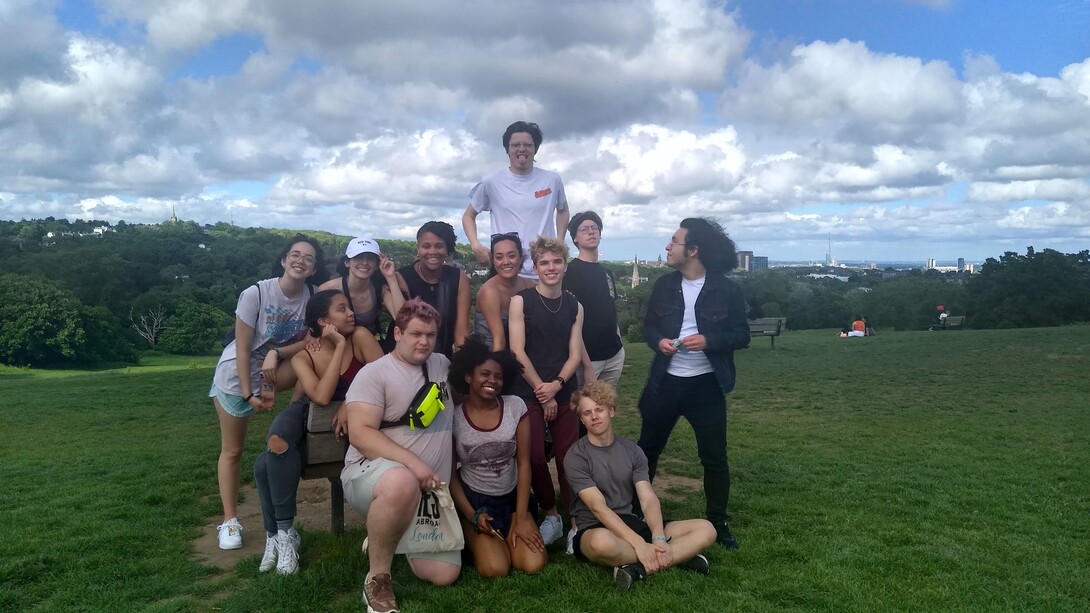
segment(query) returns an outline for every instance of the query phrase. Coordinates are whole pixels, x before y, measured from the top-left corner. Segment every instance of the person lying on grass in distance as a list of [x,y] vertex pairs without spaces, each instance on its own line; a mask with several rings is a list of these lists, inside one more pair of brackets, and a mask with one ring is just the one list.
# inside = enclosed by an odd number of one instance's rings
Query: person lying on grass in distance
[[455,408],[453,431],[456,460],[461,465],[451,483],[451,495],[462,517],[463,531],[478,573],[487,577],[507,576],[512,568],[528,573],[537,573],[547,562],[545,546],[530,507],[530,429],[525,402],[516,395],[500,395],[505,381],[520,376],[521,367],[509,350],[491,351],[481,338],[475,335],[453,354],[448,380],[453,390],[462,395],[463,403]]
[[[573,541],[574,554],[580,559],[596,564],[613,567],[615,588],[623,591],[652,573],[674,566],[708,575],[709,563],[700,552],[715,542],[717,533],[711,522],[701,519],[674,521],[664,524],[659,501],[651,486],[646,458],[639,446],[613,432],[612,420],[615,415],[616,392],[609,384],[596,380],[573,393],[571,404],[588,432],[570,448],[564,462],[573,495],[570,513],[578,529]],[[643,519],[633,513],[635,503],[643,510]]]

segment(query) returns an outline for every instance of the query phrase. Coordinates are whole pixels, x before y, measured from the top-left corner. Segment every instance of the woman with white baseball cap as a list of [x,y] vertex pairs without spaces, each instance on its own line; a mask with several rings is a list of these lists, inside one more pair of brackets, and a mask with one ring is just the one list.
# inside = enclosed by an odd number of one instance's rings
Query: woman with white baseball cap
[[379,334],[378,317],[380,308],[385,307],[390,314],[397,313],[405,301],[401,291],[391,291],[390,287],[397,287],[396,267],[393,261],[382,254],[377,241],[369,237],[362,236],[353,238],[346,247],[345,256],[337,266],[337,271],[342,276],[330,280],[319,286],[318,290],[337,289],[342,290],[348,299],[350,308],[354,314],[356,325],[365,328],[374,334]]

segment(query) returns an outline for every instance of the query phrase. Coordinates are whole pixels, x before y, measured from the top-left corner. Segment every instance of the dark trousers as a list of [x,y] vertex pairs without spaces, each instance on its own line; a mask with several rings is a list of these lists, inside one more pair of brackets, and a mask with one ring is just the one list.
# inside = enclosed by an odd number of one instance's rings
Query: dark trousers
[[[533,492],[541,508],[547,512],[556,507],[555,491],[545,452],[545,425],[543,408],[535,399],[524,399],[528,409],[527,416],[530,424],[531,446],[530,460],[531,466],[531,483]],[[564,511],[570,512],[571,495],[563,465],[567,452],[578,439],[578,425],[580,421],[570,406],[569,402],[559,403],[556,419],[548,423],[552,435],[553,449],[562,502]]]
[[293,520],[297,511],[297,491],[300,480],[303,460],[302,456],[309,402],[305,397],[290,403],[271,423],[265,440],[276,434],[287,442],[289,448],[282,454],[275,454],[267,448],[256,458],[254,466],[255,485],[258,492],[265,530],[272,535],[277,534],[277,520]]
[[642,425],[638,444],[647,457],[650,478],[654,479],[658,460],[679,418],[684,417],[694,429],[699,457],[704,470],[704,488],[706,499],[706,517],[714,523],[726,521],[730,482],[729,467],[727,457],[727,410],[726,401],[713,372],[699,376],[683,378],[666,374],[656,393],[645,392],[639,401]]

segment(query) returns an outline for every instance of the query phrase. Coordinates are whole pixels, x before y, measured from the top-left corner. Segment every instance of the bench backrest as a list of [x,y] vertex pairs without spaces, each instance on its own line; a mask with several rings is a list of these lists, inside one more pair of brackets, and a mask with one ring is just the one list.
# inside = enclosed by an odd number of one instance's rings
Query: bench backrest
[[785,327],[786,322],[786,318],[777,317],[765,318],[752,319],[748,321],[749,329],[751,334],[772,335],[779,335]]
[[948,327],[958,327],[964,325],[965,316],[947,316],[944,326]]

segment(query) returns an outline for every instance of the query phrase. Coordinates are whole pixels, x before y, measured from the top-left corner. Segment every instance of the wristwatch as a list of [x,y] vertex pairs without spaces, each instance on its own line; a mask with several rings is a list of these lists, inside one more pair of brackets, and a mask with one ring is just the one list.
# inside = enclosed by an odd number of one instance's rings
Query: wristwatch
[[243,402],[248,402],[251,398],[261,395],[257,392],[251,391],[251,393],[243,398]]
[[556,376],[554,380],[560,383],[561,387],[565,386],[566,381],[562,376],[558,375],[559,376]]

